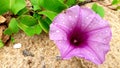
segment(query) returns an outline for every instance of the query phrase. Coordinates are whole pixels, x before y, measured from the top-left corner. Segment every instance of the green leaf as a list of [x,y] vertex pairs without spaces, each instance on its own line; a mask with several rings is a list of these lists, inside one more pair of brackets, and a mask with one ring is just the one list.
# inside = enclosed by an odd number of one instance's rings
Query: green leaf
[[16,14],[22,9],[26,6],[25,0],[0,0],[0,8],[1,6],[0,10],[0,14],[2,14],[10,10],[11,11],[15,14]]
[[66,4],[70,7],[71,6],[75,4],[76,2],[76,0],[67,0]]
[[42,14],[46,16],[52,21],[57,14],[56,12],[50,11],[46,10],[48,11],[42,11],[37,14]]
[[4,34],[11,35],[12,35],[12,32],[10,28],[7,28],[4,32]]
[[22,9],[16,14],[18,15],[21,16],[19,15],[27,14],[29,12],[27,8],[26,7]]
[[49,31],[49,27],[52,22],[48,17],[42,18],[43,17],[38,14],[36,13],[35,12],[33,16],[37,19],[39,24],[43,31],[45,31],[47,34]]
[[86,0],[79,0],[79,2],[84,2]]
[[19,28],[23,30],[28,36],[33,36],[35,34],[40,34],[42,30],[39,24],[38,25],[38,21],[33,17],[28,15],[22,15],[19,19],[18,17],[19,25],[18,23]]
[[0,15],[1,15],[9,10],[9,0],[0,0]]
[[50,27],[50,25],[52,22],[48,17],[43,20],[46,22]]
[[113,0],[112,3],[112,5],[120,4],[120,0]]
[[25,25],[26,24],[20,23],[17,25],[29,36],[33,36],[34,34],[38,34],[39,35],[42,31],[41,27],[39,26],[41,25],[35,25],[30,27]]
[[39,24],[43,30],[47,33],[49,32],[49,25],[45,20],[41,19],[37,22],[39,22]]
[[15,41],[14,37],[11,37],[11,38],[12,43],[16,42]]
[[4,44],[0,38],[0,48],[4,46]]
[[116,6],[118,7],[115,9],[120,10],[120,6]]
[[41,9],[38,5],[34,5],[33,8],[34,11],[38,10],[42,10]]
[[37,20],[33,17],[29,15],[23,15],[19,17],[18,20],[20,22],[28,26],[32,26],[36,24],[37,24]]
[[64,0],[58,0],[62,3],[64,3]]
[[42,32],[42,30],[39,24],[37,25],[35,25],[33,29],[35,34],[39,34],[38,35]]
[[21,9],[25,8],[26,4],[25,0],[10,0],[10,3],[9,3],[11,11],[15,14],[17,14]]
[[39,20],[42,16],[41,17],[38,13],[34,13],[33,16],[35,19]]
[[41,2],[39,2],[41,7],[42,7],[48,10],[53,11],[58,13],[67,8],[67,6],[59,1],[60,0],[38,0]]
[[99,6],[95,3],[94,5],[93,3],[92,10],[94,11],[102,17],[104,17],[105,12],[103,8],[100,6]]
[[17,33],[19,30],[18,26],[17,25],[18,23],[15,18],[12,18],[9,24],[9,27],[7,27],[11,29],[13,33]]
[[4,31],[4,35],[5,34],[11,35],[13,33],[17,33],[19,31],[19,27],[17,25],[18,23],[15,18],[12,18],[7,29]]
[[31,4],[33,5],[33,9],[34,11],[39,10],[41,9],[39,5],[39,0],[30,0]]
[[18,25],[20,29],[21,29],[29,36],[33,36],[34,35],[34,31],[29,27],[22,23],[19,23]]

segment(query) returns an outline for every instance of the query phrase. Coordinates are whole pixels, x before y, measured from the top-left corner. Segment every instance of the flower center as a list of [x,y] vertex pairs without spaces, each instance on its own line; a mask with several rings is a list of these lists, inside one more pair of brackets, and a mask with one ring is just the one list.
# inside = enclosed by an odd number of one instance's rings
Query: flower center
[[72,44],[76,46],[78,46],[80,42],[79,41],[78,39],[73,38],[72,40],[71,38],[71,42],[70,40],[71,44]]
[[83,38],[84,37],[79,38],[75,38],[77,37],[73,38],[75,37],[71,38],[70,43],[75,46],[79,46],[81,44],[85,41]]
[[74,38],[73,43],[77,43],[79,41],[75,39]]
[[69,41],[70,39],[70,44],[72,44],[74,46],[79,46],[85,42],[86,42],[86,41],[88,37],[85,33],[79,32],[74,32],[70,37]]

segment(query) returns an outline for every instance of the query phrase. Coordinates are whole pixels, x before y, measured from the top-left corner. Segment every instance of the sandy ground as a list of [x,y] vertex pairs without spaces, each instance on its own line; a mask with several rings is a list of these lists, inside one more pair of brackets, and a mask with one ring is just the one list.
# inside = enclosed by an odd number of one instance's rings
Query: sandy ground
[[[8,47],[6,46],[0,49],[0,68],[120,68],[120,11],[114,11],[105,7],[104,8],[106,13],[104,19],[109,21],[110,25],[111,25],[112,33],[113,36],[110,45],[111,49],[106,56],[106,59],[104,63],[100,65],[96,65],[88,61],[81,58],[73,58],[69,60],[60,60],[59,57],[59,52],[56,46],[53,42],[54,41],[49,40],[49,38],[48,34],[44,33],[44,32],[40,35],[36,35],[32,37],[30,37],[26,36],[21,30],[18,34],[14,35],[15,41],[15,43],[21,43],[22,45],[23,46],[19,49],[15,49],[14,50],[12,42]],[[24,56],[23,54],[23,50],[24,50],[26,49],[34,55],[30,56]],[[110,1],[108,0],[105,3],[109,4]],[[92,5],[90,4],[85,5],[89,7]]]

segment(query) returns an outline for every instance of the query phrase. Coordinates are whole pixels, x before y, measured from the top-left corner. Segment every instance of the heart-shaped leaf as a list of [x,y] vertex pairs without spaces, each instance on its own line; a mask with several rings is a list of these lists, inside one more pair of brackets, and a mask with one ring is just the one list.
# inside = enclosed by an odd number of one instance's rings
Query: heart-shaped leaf
[[67,0],[66,4],[70,7],[71,6],[75,4],[76,2],[76,0]]
[[39,3],[40,0],[30,0],[31,4],[32,4],[33,8],[34,11],[39,10],[41,9]]
[[33,36],[35,34],[39,34],[43,31],[42,30],[39,24],[38,25],[38,21],[33,17],[28,15],[22,15],[19,19],[18,17],[19,25],[18,23],[19,28],[23,30],[28,36]]
[[16,14],[22,9],[25,8],[26,4],[25,0],[10,0],[10,6],[11,4],[10,8],[13,13]]
[[44,31],[47,33],[49,32],[49,26],[48,21],[41,19],[39,20],[39,24],[43,30]]
[[53,11],[58,13],[67,8],[67,6],[58,0],[39,0],[39,5],[44,8],[48,10]]
[[92,10],[94,11],[102,17],[104,17],[105,13],[104,9],[100,6],[99,6],[95,3],[94,5],[93,3]]
[[27,14],[29,11],[26,7],[22,9],[17,13],[18,16]]
[[50,11],[46,10],[48,11],[42,11],[37,14],[42,14],[46,16],[52,21],[57,14],[56,12]]
[[19,17],[18,20],[20,22],[28,26],[32,26],[37,24],[37,20],[33,17],[29,15],[23,15]]
[[0,0],[0,15],[1,15],[9,10],[9,2],[11,1],[7,0]]
[[35,25],[30,27],[25,25],[26,24],[20,23],[18,25],[20,28],[21,29],[29,36],[33,36],[34,34],[38,34],[39,35],[42,31],[41,27],[39,26],[41,25]]
[[112,3],[112,5],[119,4],[120,4],[120,0],[113,0]]
[[19,27],[17,25],[18,23],[15,18],[12,18],[7,29],[4,31],[4,34],[11,35],[13,33],[17,33],[19,31]]
[[2,14],[10,10],[12,13],[16,14],[22,9],[26,6],[25,0],[0,0],[0,8],[1,6],[0,10],[0,14]]

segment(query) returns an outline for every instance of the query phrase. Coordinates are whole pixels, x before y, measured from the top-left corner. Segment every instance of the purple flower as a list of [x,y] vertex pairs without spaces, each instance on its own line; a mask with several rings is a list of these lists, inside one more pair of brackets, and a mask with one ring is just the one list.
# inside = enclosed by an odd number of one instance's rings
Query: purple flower
[[95,63],[96,64],[102,64],[105,59],[105,55],[110,49],[109,43],[112,35],[111,34],[111,30],[109,25],[107,21],[103,20],[101,17],[91,10],[87,8],[82,8],[77,5],[75,6],[74,6],[61,13],[57,16],[56,17],[53,22],[50,26],[50,34],[49,32],[50,38],[52,41],[53,39],[59,49],[61,54],[61,58],[64,59],[69,59],[74,56],[84,58]]

